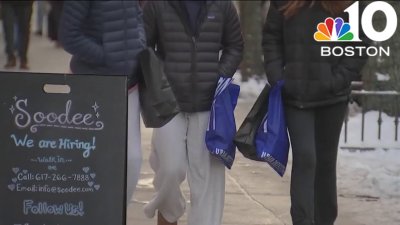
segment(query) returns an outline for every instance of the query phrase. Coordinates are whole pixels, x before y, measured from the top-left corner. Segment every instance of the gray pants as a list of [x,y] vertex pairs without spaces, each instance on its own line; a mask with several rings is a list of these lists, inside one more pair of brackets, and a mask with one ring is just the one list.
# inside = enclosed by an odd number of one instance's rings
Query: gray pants
[[292,106],[285,106],[286,114],[293,155],[293,165],[291,179],[291,212],[292,220],[294,225],[333,225],[337,215],[336,165],[338,149],[338,143],[342,125],[347,107],[347,103],[341,103],[333,105],[309,109],[299,109]]
[[141,147],[140,119],[140,109],[139,98],[138,85],[129,90],[128,97],[128,121],[127,142],[128,149],[127,158],[127,204],[129,205],[139,179],[142,158]]
[[46,12],[46,6],[47,2],[46,1],[42,1],[38,0],[40,1],[36,1],[36,8],[37,12],[36,17],[36,21],[37,31],[42,32],[43,32],[43,20],[45,16]]
[[188,217],[188,225],[220,225],[224,206],[225,176],[225,167],[221,162],[209,154],[205,144],[205,134],[209,119],[209,112],[200,112],[198,113],[180,113],[173,118],[169,123],[162,127],[153,131],[153,150],[150,157],[150,164],[155,172],[154,185],[156,192],[155,196],[145,207],[145,214],[149,217],[153,217],[157,210],[161,213],[166,220],[170,222],[175,222],[184,214],[186,203],[180,187],[187,174],[190,191],[190,199],[191,205]]

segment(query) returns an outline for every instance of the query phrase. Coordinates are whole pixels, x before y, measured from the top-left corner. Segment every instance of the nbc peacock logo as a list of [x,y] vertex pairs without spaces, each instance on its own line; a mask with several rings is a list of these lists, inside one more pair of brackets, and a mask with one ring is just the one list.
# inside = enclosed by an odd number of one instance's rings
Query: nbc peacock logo
[[335,19],[328,17],[323,23],[319,23],[317,26],[317,32],[314,33],[314,39],[319,42],[331,42],[346,41],[350,42],[354,40],[354,35],[351,31],[351,26],[349,23],[345,23],[343,19],[339,17]]

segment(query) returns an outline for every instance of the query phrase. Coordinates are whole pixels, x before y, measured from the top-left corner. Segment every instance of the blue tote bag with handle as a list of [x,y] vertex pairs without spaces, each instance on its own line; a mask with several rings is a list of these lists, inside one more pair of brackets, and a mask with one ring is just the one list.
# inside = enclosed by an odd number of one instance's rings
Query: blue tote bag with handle
[[236,127],[234,114],[234,110],[236,106],[240,90],[239,86],[232,83],[232,78],[221,77],[218,82],[217,88],[214,97],[214,99],[210,113],[210,119],[205,138],[207,148],[211,154],[221,160],[227,168],[231,169],[235,156],[236,147],[233,142],[236,132]]
[[268,110],[257,132],[255,139],[257,158],[268,163],[280,176],[283,176],[287,165],[289,148],[290,147],[286,121],[282,97],[282,90],[284,83],[283,79],[270,89],[269,96]]

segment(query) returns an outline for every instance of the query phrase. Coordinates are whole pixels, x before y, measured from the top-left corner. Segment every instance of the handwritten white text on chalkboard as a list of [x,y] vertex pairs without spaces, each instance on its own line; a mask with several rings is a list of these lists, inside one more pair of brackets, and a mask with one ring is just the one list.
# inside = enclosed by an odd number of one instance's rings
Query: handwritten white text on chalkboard
[[48,127],[68,129],[87,130],[103,130],[104,126],[103,121],[98,120],[99,116],[96,107],[95,113],[79,113],[71,114],[72,102],[71,100],[68,100],[65,105],[65,110],[60,114],[53,112],[29,112],[27,108],[28,106],[28,99],[20,99],[16,101],[15,106],[11,112],[14,116],[14,110],[15,112],[15,116],[14,121],[17,127],[22,129],[29,128],[32,133],[36,133],[38,127]]
[[[43,140],[43,139],[38,141],[38,148],[43,149],[49,149],[72,150],[78,150],[82,151],[82,157],[86,158],[90,157],[92,151],[96,149],[96,138],[94,136],[91,141],[73,140],[66,138],[60,138],[57,140]],[[17,137],[15,134],[11,134],[10,137],[13,140],[16,147],[20,147],[33,148],[35,147],[35,142],[32,138],[31,140],[27,134],[22,138]]]
[[68,159],[60,156],[44,156],[42,157],[38,156],[38,157],[30,159],[31,162],[47,164],[49,163],[54,164],[60,164],[71,163],[72,161],[72,159]]
[[9,186],[8,184],[8,189],[13,192],[21,192],[42,193],[62,194],[77,193],[92,193],[100,190],[101,189],[101,185],[97,184],[92,187],[89,186],[85,187],[70,186],[66,187],[55,186],[45,185],[40,185],[36,184],[28,186],[24,186],[21,184],[10,184]]
[[20,173],[15,177],[16,181],[74,181],[87,182],[91,180],[93,180],[96,175],[95,173],[87,174],[77,174],[75,173],[71,175],[64,174],[50,173],[30,173],[31,172],[24,174],[25,173]]
[[84,211],[84,203],[81,201],[76,204],[72,203],[52,204],[50,204],[46,202],[39,202],[35,203],[33,200],[24,200],[23,203],[23,211],[24,215],[30,215],[28,214],[39,215],[47,215],[64,216],[62,215],[69,216],[84,216],[85,212]]

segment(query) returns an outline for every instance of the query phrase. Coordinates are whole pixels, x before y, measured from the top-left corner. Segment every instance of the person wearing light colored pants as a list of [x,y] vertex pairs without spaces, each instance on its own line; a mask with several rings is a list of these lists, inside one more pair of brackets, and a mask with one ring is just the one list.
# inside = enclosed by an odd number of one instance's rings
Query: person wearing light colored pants
[[138,86],[136,85],[129,90],[128,97],[128,128],[127,137],[128,141],[127,166],[127,205],[129,205],[139,179],[142,158],[141,147],[140,121],[140,110],[139,97]]
[[181,190],[180,186],[185,179],[187,174],[190,188],[190,198],[191,206],[188,217],[188,225],[219,225],[221,222],[224,204],[225,180],[225,170],[224,165],[210,154],[207,149],[205,143],[205,134],[209,118],[209,112],[198,112],[194,113],[180,113],[173,118],[170,122],[161,128],[154,129],[152,141],[153,147],[150,159],[151,168],[155,171],[154,185],[156,193],[152,200],[145,207],[145,212],[148,217],[153,217],[157,209],[167,221],[176,221],[184,214],[186,203]]
[[40,1],[36,1],[36,30],[35,32],[36,34],[41,36],[43,33],[43,20],[45,16],[46,12],[46,1],[38,0]]
[[224,164],[212,156],[206,147],[205,136],[215,92],[220,77],[232,77],[236,71],[242,58],[244,45],[238,14],[232,1],[220,0],[211,1],[203,0],[182,0],[180,1],[147,1],[144,6],[143,15],[147,46],[154,50],[163,63],[163,70],[174,94],[180,111],[174,118],[161,128],[154,129],[153,138],[153,148],[150,160],[151,166],[155,172],[154,185],[156,192],[152,200],[145,206],[144,211],[147,216],[151,218],[157,213],[157,225],[177,225],[178,221],[185,211],[185,200],[181,191],[180,186],[187,176],[190,189],[190,209],[188,213],[188,225],[220,225],[223,213],[225,182],[225,171]]
[[[139,178],[141,163],[140,120],[140,110],[138,88],[137,86],[140,75],[139,68],[139,54],[146,46],[144,26],[142,18],[142,11],[138,1],[64,1],[59,26],[57,37],[61,45],[66,51],[72,55],[70,63],[70,69],[73,74],[118,75],[127,75],[128,100],[127,143],[127,172],[126,203],[129,204]],[[107,94],[106,86],[103,91]]]

